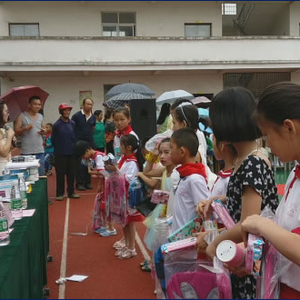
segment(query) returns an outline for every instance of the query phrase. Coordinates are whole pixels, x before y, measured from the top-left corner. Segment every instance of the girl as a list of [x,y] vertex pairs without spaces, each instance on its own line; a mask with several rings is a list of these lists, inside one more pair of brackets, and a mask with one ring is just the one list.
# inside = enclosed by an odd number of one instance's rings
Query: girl
[[[226,194],[229,181],[233,169],[237,154],[233,146],[225,142],[220,142],[213,135],[213,144],[214,154],[216,159],[224,161],[224,168],[218,173],[217,178],[211,190],[211,196],[209,200],[201,200],[196,209],[199,215],[206,217],[207,215],[207,211],[210,207],[213,200],[217,199],[221,200],[226,205]],[[205,254],[207,246],[207,242],[204,240],[204,236],[208,233],[203,232],[198,235],[197,240],[197,252]]]
[[124,107],[120,107],[115,110],[113,114],[114,122],[116,126],[117,129],[116,134],[114,138],[114,149],[115,157],[119,160],[121,156],[120,140],[122,136],[124,136],[128,134],[131,134],[135,136],[138,141],[139,139],[137,135],[132,129],[130,125],[131,121],[130,113],[128,109]]
[[[234,147],[237,155],[233,173],[230,178],[227,191],[227,208],[231,216],[236,223],[234,227],[218,236],[215,239],[206,249],[206,253],[212,260],[215,255],[217,246],[222,240],[231,240],[237,243],[242,242],[241,223],[247,216],[254,214],[259,214],[262,209],[268,205],[274,212],[278,204],[277,191],[270,163],[266,157],[258,150],[256,139],[260,137],[260,132],[252,117],[256,104],[253,96],[250,91],[240,87],[225,89],[216,95],[210,107],[210,116],[214,135],[218,141],[229,143]],[[240,278],[233,274],[231,278],[233,298],[255,298],[255,278],[251,275]]]
[[287,179],[284,195],[276,212],[277,225],[270,220],[255,216],[248,217],[242,224],[242,228],[244,231],[256,234],[260,234],[272,243],[284,257],[279,268],[284,269],[288,264],[292,264],[280,278],[281,282],[280,299],[300,299],[300,288],[299,284],[300,272],[300,257],[299,253],[300,241],[300,204],[299,200],[300,186],[300,169],[299,165],[300,161],[300,86],[296,84],[288,82],[282,82],[270,86],[265,89],[259,99],[257,107],[258,123],[261,130],[265,136],[268,144],[274,154],[278,156],[282,162],[288,162],[296,160],[298,163]]
[[167,130],[172,129],[172,117],[170,113],[170,109],[171,105],[168,103],[164,103],[161,108],[160,113],[157,120],[157,131],[158,133],[162,133],[166,131]]
[[[132,134],[127,134],[121,138],[120,142],[120,146],[122,155],[121,159],[118,164],[118,168],[119,172],[125,176],[127,184],[126,188],[128,189],[130,184],[134,179],[138,172],[142,170],[143,163],[141,151],[138,148],[138,141],[136,137]],[[135,209],[133,209],[128,206],[127,209],[127,219],[125,227],[123,228],[125,245],[121,248],[116,251],[115,255],[122,259],[125,258],[129,258],[133,257],[137,255],[135,248],[135,237],[136,231],[135,226],[135,222],[139,222],[144,220],[143,216]],[[111,171],[117,171],[117,168],[114,166],[108,166],[107,169]]]
[[208,186],[211,188],[216,178],[216,176],[210,169],[207,165],[206,156],[207,146],[204,134],[199,129],[199,115],[198,110],[196,106],[189,102],[183,102],[176,107],[173,111],[173,130],[175,131],[182,128],[190,128],[195,131],[198,138],[199,144],[198,153],[196,157],[196,162],[201,162],[205,165],[206,175],[207,173]]

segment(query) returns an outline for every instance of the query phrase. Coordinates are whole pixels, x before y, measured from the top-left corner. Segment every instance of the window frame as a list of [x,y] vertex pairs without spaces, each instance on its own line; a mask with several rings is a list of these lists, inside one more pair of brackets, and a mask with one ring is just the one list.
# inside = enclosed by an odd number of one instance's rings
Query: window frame
[[30,25],[37,25],[38,27],[38,35],[36,36],[25,36],[27,35],[19,36],[20,37],[40,37],[40,24],[38,23],[23,23],[25,22],[18,23],[12,22],[14,23],[8,23],[8,29],[10,38],[11,37],[18,37],[16,36],[12,36],[11,33],[11,25],[25,25],[23,26]]
[[[185,30],[184,35],[185,37],[189,37],[192,38],[192,36],[187,36],[186,33],[186,26],[192,25],[193,26],[197,25],[198,26],[209,25],[210,32],[209,33],[210,35],[208,37],[211,37],[212,35],[212,23],[184,23],[184,32]],[[193,36],[196,37],[207,37],[207,36]]]
[[[223,4],[222,2],[222,16],[237,16],[238,10],[237,3],[224,2]],[[226,5],[229,5],[227,4],[231,5],[235,5],[235,13],[229,13],[227,12],[226,14]]]
[[[101,12],[101,17],[102,35],[104,37],[112,37],[110,38],[117,37],[135,37],[136,35],[136,12],[120,12],[104,11],[106,12]],[[117,14],[117,19],[118,23],[103,23],[102,18],[102,14]],[[123,13],[132,14],[134,15],[135,23],[120,23],[120,14],[122,14]],[[116,28],[117,35],[115,36],[105,36],[104,33],[103,27],[105,27],[106,26],[115,26]],[[133,32],[133,35],[129,36],[121,36],[120,34],[120,30],[119,28],[123,26],[124,27],[131,27]]]

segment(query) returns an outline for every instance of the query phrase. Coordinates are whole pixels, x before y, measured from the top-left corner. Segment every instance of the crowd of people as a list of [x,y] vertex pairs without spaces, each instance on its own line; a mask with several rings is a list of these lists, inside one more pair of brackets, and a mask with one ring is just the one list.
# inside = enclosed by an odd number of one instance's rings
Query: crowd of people
[[[159,220],[166,219],[171,220],[167,236],[186,225],[189,221],[198,216],[205,220],[212,219],[212,202],[218,198],[224,205],[236,225],[226,230],[221,226],[219,235],[209,242],[206,238],[207,232],[199,232],[197,239],[197,252],[209,260],[213,260],[218,246],[222,241],[229,240],[238,244],[246,241],[248,233],[260,235],[273,244],[281,258],[277,267],[286,271],[279,277],[281,289],[280,298],[299,298],[300,258],[297,248],[300,244],[300,203],[297,198],[300,187],[300,174],[298,162],[300,162],[300,85],[288,82],[283,82],[268,86],[256,100],[248,89],[238,87],[225,89],[214,96],[209,109],[209,122],[213,131],[212,140],[213,149],[208,149],[205,135],[199,128],[199,116],[197,107],[190,101],[185,99],[176,100],[173,104],[163,104],[157,123],[158,127],[157,136],[140,138],[131,127],[130,109],[123,107],[115,109],[106,108],[103,121],[103,111],[97,110],[93,113],[93,99],[84,99],[82,109],[70,117],[72,106],[63,103],[59,107],[60,118],[53,124],[44,124],[43,117],[38,113],[41,108],[41,102],[36,96],[29,99],[29,111],[21,114],[16,120],[14,129],[0,130],[0,167],[8,160],[15,134],[21,137],[21,153],[25,155],[34,155],[41,160],[40,174],[50,176],[54,163],[56,178],[56,200],[63,201],[65,190],[65,176],[67,180],[67,194],[69,198],[80,198],[75,189],[82,191],[91,188],[91,175],[97,175],[99,179],[95,210],[103,222],[94,227],[94,231],[105,237],[117,235],[116,229],[112,221],[106,219],[106,199],[110,196],[105,193],[105,172],[122,174],[126,182],[127,198],[131,183],[138,178],[144,183],[146,190],[145,195],[149,198],[154,190],[166,191],[170,194],[168,203],[158,204],[149,215],[144,215],[135,207],[126,204],[126,221],[123,227],[123,237],[111,245],[116,249],[115,257],[122,259],[128,259],[137,255],[135,244],[135,222],[143,222],[147,228],[144,240],[152,256],[152,260],[141,263],[142,271],[150,271],[155,269],[155,252],[163,241],[153,226]],[[276,186],[271,164],[261,145],[262,138],[282,162],[297,161],[297,165],[288,178],[283,198],[279,204]],[[237,299],[250,299],[256,297],[256,278],[242,267],[235,268],[227,266],[230,272],[232,298]],[[215,160],[221,161],[222,169],[215,175],[207,164],[207,153],[213,150]],[[2,128],[8,120],[7,106],[0,102],[0,124]],[[277,217],[273,220],[258,216],[267,209],[274,213]],[[105,163],[107,153],[112,153],[118,163]],[[147,141],[154,141],[154,145],[150,150]]]

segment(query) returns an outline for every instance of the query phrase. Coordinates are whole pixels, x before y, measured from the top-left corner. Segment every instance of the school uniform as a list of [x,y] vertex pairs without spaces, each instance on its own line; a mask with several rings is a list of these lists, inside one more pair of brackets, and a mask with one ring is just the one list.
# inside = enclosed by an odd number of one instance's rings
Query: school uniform
[[121,147],[121,142],[120,142],[122,137],[126,135],[130,134],[134,135],[137,139],[139,142],[139,138],[135,132],[133,131],[131,126],[129,126],[123,131],[116,131],[116,134],[114,138],[114,142],[113,144],[115,156],[117,159],[118,160],[120,159],[122,154],[121,155],[121,150],[120,145]]
[[211,190],[211,197],[221,196],[222,195],[226,195],[228,185],[230,177],[232,173],[232,170],[221,170],[217,175],[217,177],[215,181]]
[[[124,175],[126,180],[127,199],[128,199],[128,195],[129,187],[130,183],[135,179],[137,173],[139,172],[138,163],[135,153],[132,154],[127,156],[123,155],[120,160],[118,165],[120,173]],[[128,224],[132,222],[139,222],[144,220],[144,217],[136,209],[130,208],[128,204],[127,205],[127,217],[126,224]]]
[[[284,195],[276,211],[277,223],[279,226],[287,230],[295,233],[300,235],[300,203],[299,199],[300,191],[300,165],[297,165],[292,171],[289,176],[286,183]],[[300,297],[300,287],[299,283],[300,277],[300,267],[297,265],[291,262],[286,258],[282,255],[282,260],[279,269],[282,270],[288,268],[286,272],[281,276],[281,284],[284,284],[285,286],[281,288],[281,296],[284,298],[293,298],[293,296],[299,299]],[[299,249],[294,249],[295,251],[299,251]]]
[[180,181],[177,187],[175,194],[175,201],[173,211],[172,233],[173,232],[185,225],[188,221],[197,216],[196,207],[201,200],[210,198],[210,192],[207,185],[206,175],[205,171],[205,167],[202,163],[198,164],[188,163],[189,164],[184,164],[175,169],[180,173]]

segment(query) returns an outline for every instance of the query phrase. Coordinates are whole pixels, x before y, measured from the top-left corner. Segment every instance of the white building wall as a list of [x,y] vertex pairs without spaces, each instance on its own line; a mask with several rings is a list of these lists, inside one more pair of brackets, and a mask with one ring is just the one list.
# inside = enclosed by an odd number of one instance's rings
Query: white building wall
[[35,76],[31,75],[6,77],[2,78],[2,95],[11,88],[16,86],[27,85],[35,85],[39,86],[50,94],[45,105],[45,118],[46,122],[54,122],[58,117],[58,105],[63,102],[69,103],[74,107],[73,112],[79,110],[79,91],[84,90],[92,90],[93,98],[95,104],[93,109],[103,109],[104,92],[103,87],[104,84],[112,84],[123,83],[127,81],[142,83],[150,87],[156,93],[156,97],[166,91],[178,89],[183,89],[191,93],[216,93],[222,90],[223,86],[223,81],[222,74],[213,73],[215,74],[181,75],[140,75],[122,76],[108,75],[104,76],[96,75],[81,76],[77,75],[59,75],[51,76],[47,75],[39,76]]
[[101,21],[101,12],[136,12],[136,24],[137,36],[184,36],[184,23],[213,23],[212,28],[212,36],[222,36],[222,25],[221,4],[216,1],[212,2],[184,1],[151,1],[70,1],[44,1],[46,2],[20,1],[14,2],[4,1],[0,6],[0,36],[8,36],[8,23],[40,23],[40,36],[102,36]]
[[300,16],[300,2],[294,1],[293,1],[290,6],[290,35],[293,36],[299,36],[299,32]]

